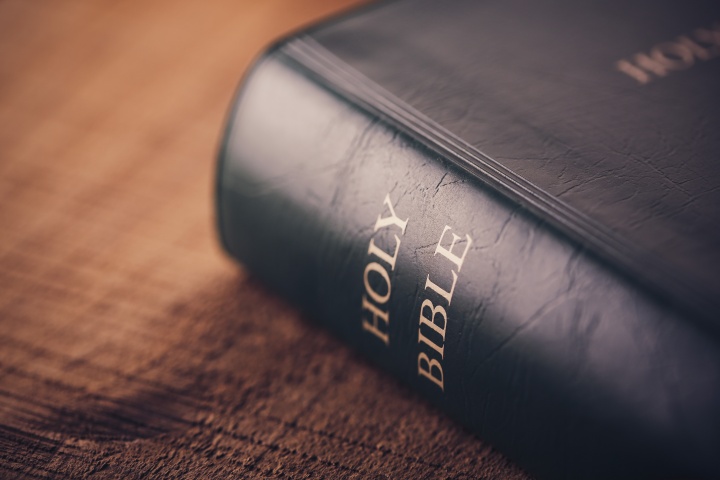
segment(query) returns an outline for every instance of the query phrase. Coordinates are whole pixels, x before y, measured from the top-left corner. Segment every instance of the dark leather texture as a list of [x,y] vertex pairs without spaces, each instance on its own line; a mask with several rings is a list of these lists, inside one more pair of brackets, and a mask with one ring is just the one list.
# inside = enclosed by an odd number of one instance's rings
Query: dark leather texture
[[701,42],[710,56],[720,54],[720,1],[695,2],[638,0],[630,2],[574,2],[570,0],[543,1],[407,0],[395,2],[324,25],[312,32],[312,38],[338,58],[411,107],[507,168],[576,213],[576,219],[589,218],[625,247],[626,254],[616,262],[626,266],[638,262],[632,273],[641,281],[662,285],[662,295],[679,295],[694,306],[720,331],[720,167],[720,107],[720,58],[693,61],[689,68],[670,72],[643,85],[616,70],[615,63],[684,37],[696,39],[698,28],[715,32],[710,41]]
[[[229,253],[327,327],[540,478],[720,478],[720,339],[672,296],[647,288],[642,280],[554,222],[549,213],[523,205],[458,166],[457,158],[441,154],[411,133],[420,130],[366,108],[375,99],[346,96],[283,43],[260,60],[243,84],[230,119],[218,169],[218,219],[222,242]],[[717,88],[718,58],[639,87],[612,69],[615,61],[708,23],[708,17],[663,4],[592,4],[513,2],[404,2],[377,7],[312,31],[313,38],[345,64],[414,109],[579,214],[587,216],[625,244],[642,251],[697,288],[703,298],[718,292],[718,137]],[[428,276],[447,286],[453,278],[435,249],[445,227],[471,239],[447,313],[443,360],[444,391],[418,375],[419,324]],[[388,345],[362,328],[364,279],[370,241],[390,253],[400,239],[395,267],[390,272]],[[404,233],[374,229],[387,197],[407,226]]]
[[[277,55],[262,62],[246,82],[230,124],[219,176],[219,218],[225,248],[255,273],[375,361],[410,384],[526,468],[544,478],[715,478],[720,474],[717,453],[720,449],[720,355],[718,343],[672,309],[619,275],[612,267],[412,140],[319,87]],[[417,375],[418,321],[426,276],[448,283],[451,273],[433,252],[445,224],[473,238],[448,311],[445,345],[445,390],[442,394]],[[390,252],[396,242],[391,234],[376,235],[373,228],[388,193],[399,216],[409,219],[391,281],[389,348],[362,328],[363,270],[368,261],[368,240]]]

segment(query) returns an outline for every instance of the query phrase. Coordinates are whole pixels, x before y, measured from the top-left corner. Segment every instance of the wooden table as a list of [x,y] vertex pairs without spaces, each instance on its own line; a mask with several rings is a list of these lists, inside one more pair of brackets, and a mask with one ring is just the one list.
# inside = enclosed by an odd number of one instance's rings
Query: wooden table
[[237,82],[250,61],[270,40],[311,20],[353,4],[352,0],[174,1],[48,1],[6,0],[0,4],[0,477],[45,478],[227,478],[527,478],[515,466],[301,316],[220,252],[214,233],[212,200],[214,158],[224,117]]

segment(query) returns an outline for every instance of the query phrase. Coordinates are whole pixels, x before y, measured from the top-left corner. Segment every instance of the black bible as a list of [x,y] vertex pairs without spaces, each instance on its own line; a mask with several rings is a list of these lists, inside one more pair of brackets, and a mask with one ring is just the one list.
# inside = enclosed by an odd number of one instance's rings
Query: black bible
[[217,186],[217,222],[225,251],[304,311],[539,478],[720,478],[720,4],[716,2],[629,2],[406,0],[375,4],[294,34],[269,48],[244,79],[231,112],[219,156]]

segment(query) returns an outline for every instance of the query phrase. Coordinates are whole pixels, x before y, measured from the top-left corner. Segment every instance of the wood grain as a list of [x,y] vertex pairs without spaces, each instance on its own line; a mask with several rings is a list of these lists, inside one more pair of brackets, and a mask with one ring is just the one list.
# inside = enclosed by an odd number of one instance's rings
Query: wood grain
[[212,207],[212,177],[218,138],[235,86],[251,59],[274,37],[353,3],[349,0],[103,2],[6,0],[0,4],[0,478],[526,478],[524,473],[387,376],[373,368],[265,288],[220,252],[214,234]]

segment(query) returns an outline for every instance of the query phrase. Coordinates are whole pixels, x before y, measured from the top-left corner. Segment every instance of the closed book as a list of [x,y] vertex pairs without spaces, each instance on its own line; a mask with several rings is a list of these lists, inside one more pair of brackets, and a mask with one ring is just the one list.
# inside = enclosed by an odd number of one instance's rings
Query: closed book
[[244,79],[230,114],[218,164],[216,217],[225,251],[304,311],[539,478],[720,478],[720,31],[718,2],[627,2],[407,0],[374,4],[286,38],[268,49]]

